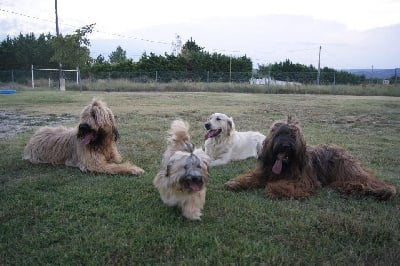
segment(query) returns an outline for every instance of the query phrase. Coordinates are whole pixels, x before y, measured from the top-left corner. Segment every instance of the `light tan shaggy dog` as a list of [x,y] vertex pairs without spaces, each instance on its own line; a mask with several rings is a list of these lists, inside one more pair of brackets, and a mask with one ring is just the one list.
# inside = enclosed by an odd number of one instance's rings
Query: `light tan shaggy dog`
[[79,167],[81,171],[115,174],[128,174],[141,175],[144,170],[130,163],[121,163],[122,158],[117,149],[116,142],[119,136],[114,116],[111,110],[107,107],[105,103],[99,100],[93,100],[91,104],[87,105],[82,111],[78,127],[72,128],[67,128],[63,126],[53,127],[46,126],[38,129],[31,138],[25,148],[23,159],[28,160],[33,163],[63,164],[74,167]]
[[194,143],[190,142],[189,128],[188,124],[181,120],[174,120],[171,125],[170,136],[168,139],[168,146],[163,156],[161,169],[153,181],[154,186],[158,189],[162,200],[167,206],[177,206],[181,209],[184,216],[189,219],[194,220],[200,220],[202,210],[205,202],[206,190],[206,185],[209,175],[209,166],[210,158],[200,149],[195,149]]

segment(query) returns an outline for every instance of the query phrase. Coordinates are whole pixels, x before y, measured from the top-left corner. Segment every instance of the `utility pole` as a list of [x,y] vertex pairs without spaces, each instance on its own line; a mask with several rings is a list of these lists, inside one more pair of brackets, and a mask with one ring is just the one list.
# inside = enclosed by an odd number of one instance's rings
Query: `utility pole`
[[371,69],[371,83],[373,83],[374,72],[374,68],[372,64]]
[[[56,24],[56,36],[59,37],[59,30],[58,19],[58,15],[57,0],[55,0],[55,8]],[[59,79],[58,86],[60,90],[61,88],[62,71],[62,67],[61,62],[58,62],[59,68]]]
[[229,71],[229,78],[231,84],[232,78],[232,55],[230,55]]
[[317,85],[320,85],[320,61],[321,49],[321,45],[319,48],[319,55],[318,66],[317,81]]
[[55,8],[56,24],[56,36],[59,36],[59,32],[58,19],[58,11],[57,4],[57,0],[55,0]]

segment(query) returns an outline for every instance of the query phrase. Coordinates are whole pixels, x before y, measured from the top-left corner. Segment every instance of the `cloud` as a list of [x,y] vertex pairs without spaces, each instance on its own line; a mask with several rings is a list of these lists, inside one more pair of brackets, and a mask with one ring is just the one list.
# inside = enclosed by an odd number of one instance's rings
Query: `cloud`
[[[91,50],[93,58],[100,54],[107,57],[119,45],[128,52],[126,56],[138,60],[143,52],[161,54],[172,52],[171,44],[174,40],[176,34],[180,35],[184,43],[191,37],[207,51],[239,56],[246,55],[252,58],[255,67],[259,64],[267,64],[289,59],[296,63],[317,65],[319,46],[322,45],[321,62],[322,66],[337,68],[369,68],[372,64],[385,68],[398,67],[396,58],[400,58],[399,51],[394,44],[399,43],[399,24],[378,29],[360,30],[349,22],[344,22],[349,13],[361,23],[371,11],[365,11],[365,7],[376,7],[375,11],[380,11],[386,15],[369,17],[372,22],[375,17],[379,17],[379,23],[389,23],[393,21],[392,10],[388,11],[385,7],[400,7],[400,1],[382,0],[365,0],[361,6],[350,1],[339,0],[322,4],[311,0],[299,1],[285,0],[267,4],[263,1],[246,1],[245,5],[220,1],[205,0],[194,8],[182,0],[161,1],[148,1],[130,2],[115,0],[112,5],[99,2],[70,0],[72,1],[59,1],[60,30],[62,34],[70,34],[80,27],[96,22],[95,31],[89,36],[92,44]],[[55,35],[54,2],[45,1],[21,0],[10,1],[4,0],[4,5],[10,10],[16,9],[20,13],[11,13],[0,8],[0,38],[33,32],[37,34],[50,32]],[[358,11],[355,17],[354,10]]]
[[155,41],[149,42],[138,39],[128,38],[106,41],[93,39],[93,54],[109,55],[119,44],[126,51],[128,57],[138,60],[143,52],[161,54],[172,52],[171,44],[177,33],[181,36],[183,43],[192,37],[196,42],[207,51],[239,56],[246,55],[252,58],[255,68],[259,64],[265,64],[279,62],[288,59],[296,63],[317,66],[319,46],[322,46],[321,65],[334,68],[370,68],[371,64],[384,68],[391,68],[398,67],[396,59],[400,57],[399,51],[394,44],[400,42],[400,36],[394,32],[399,32],[400,25],[365,31],[358,31],[349,29],[343,24],[301,16],[283,16],[270,16],[231,18],[210,18],[206,20],[199,19],[190,23],[155,26],[140,30],[130,31],[126,36],[142,36],[142,38]]

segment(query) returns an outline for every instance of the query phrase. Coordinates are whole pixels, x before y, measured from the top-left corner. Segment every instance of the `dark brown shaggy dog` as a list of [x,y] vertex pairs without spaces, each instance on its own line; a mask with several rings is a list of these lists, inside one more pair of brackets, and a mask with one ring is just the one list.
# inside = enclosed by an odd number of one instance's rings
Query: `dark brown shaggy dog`
[[266,195],[275,198],[285,197],[294,198],[303,198],[312,195],[316,189],[322,186],[328,186],[347,194],[366,195],[382,200],[387,200],[396,194],[396,188],[377,179],[371,170],[365,168],[359,160],[340,147],[325,145],[307,146],[303,133],[298,123],[293,121],[289,115],[287,121],[277,121],[271,126],[269,134],[266,138],[256,164],[255,170],[241,175],[227,182],[226,185],[229,189],[234,190],[265,187]]

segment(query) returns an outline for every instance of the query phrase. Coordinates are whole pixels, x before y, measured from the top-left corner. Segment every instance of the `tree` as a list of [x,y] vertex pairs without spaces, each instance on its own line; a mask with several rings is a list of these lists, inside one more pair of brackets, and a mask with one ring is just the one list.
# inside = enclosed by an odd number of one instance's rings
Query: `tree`
[[[258,65],[258,74],[261,76],[266,76],[270,74],[272,78],[279,80],[296,81],[305,84],[311,84],[315,83],[317,75],[317,69],[312,65],[307,66],[298,63],[294,64],[288,59],[282,62],[266,65]],[[356,75],[343,71],[337,71],[331,68],[325,67],[321,70],[320,74],[321,84],[330,84],[334,82],[344,84],[359,84],[365,80],[365,76],[360,76]]]
[[[90,70],[98,73],[103,71],[118,72],[147,72],[153,75],[157,71],[159,76],[163,81],[178,80],[189,80],[196,81],[205,80],[210,77],[212,80],[225,81],[233,80],[240,81],[247,81],[252,75],[252,60],[246,56],[236,57],[215,53],[211,54],[200,47],[192,38],[183,45],[181,54],[177,55],[171,54],[158,55],[152,52],[148,54],[144,52],[141,57],[135,64],[131,59],[126,59],[126,53],[119,45],[115,51],[110,54],[110,63],[102,61],[102,58],[97,58],[91,66]],[[218,78],[214,79],[209,72],[217,73]],[[235,72],[232,78],[226,73],[230,73],[230,71]]]
[[60,35],[55,37],[51,40],[51,44],[54,49],[54,55],[49,59],[53,62],[59,62],[65,67],[69,67],[84,66],[89,64],[91,60],[89,46],[90,46],[90,42],[86,35],[90,34],[93,30],[95,24],[91,24],[86,26],[85,26],[80,29],[76,30],[74,34],[64,36]]
[[93,60],[93,64],[94,63],[102,64],[106,62],[106,61],[103,55],[101,54],[99,54],[96,59]]
[[8,35],[7,38],[1,42],[0,47],[0,68],[1,70],[14,69],[19,67],[16,59],[15,40],[11,39]]
[[50,63],[50,59],[54,53],[54,51],[50,44],[49,39],[50,41],[53,37],[49,32],[47,35],[41,34],[37,39],[34,46],[33,57],[33,61],[31,62],[35,67],[40,68],[53,67],[51,66],[55,66]]
[[181,51],[181,55],[184,56],[190,54],[196,53],[200,53],[203,52],[204,47],[199,47],[191,37],[183,46]]
[[182,56],[185,60],[185,68],[187,72],[198,71],[200,70],[199,66],[200,66],[201,59],[204,54],[203,51],[204,48],[199,46],[195,43],[195,41],[191,38],[183,45],[180,56]]
[[115,51],[114,51],[109,55],[109,59],[110,63],[121,63],[127,61],[126,53],[127,52],[120,47],[122,46],[118,46]]
[[52,37],[49,33],[48,35],[41,34],[37,39],[33,33],[23,35],[21,32],[18,36],[12,39],[8,35],[5,40],[0,43],[0,69],[30,69],[32,64],[38,67],[50,67],[49,59],[53,55],[54,49],[50,46],[49,41]]

